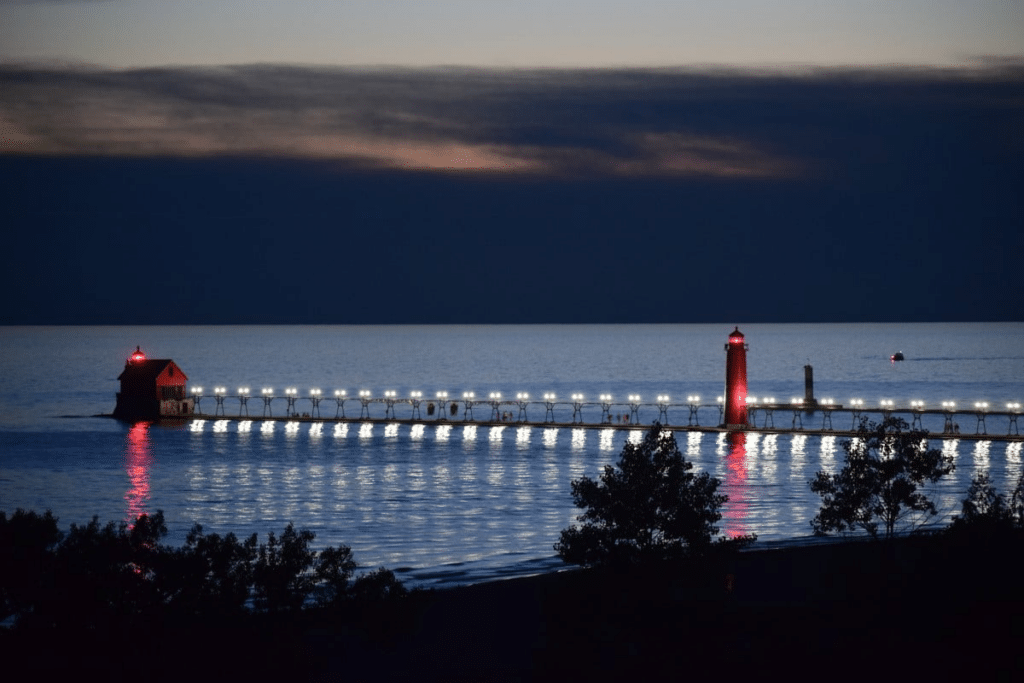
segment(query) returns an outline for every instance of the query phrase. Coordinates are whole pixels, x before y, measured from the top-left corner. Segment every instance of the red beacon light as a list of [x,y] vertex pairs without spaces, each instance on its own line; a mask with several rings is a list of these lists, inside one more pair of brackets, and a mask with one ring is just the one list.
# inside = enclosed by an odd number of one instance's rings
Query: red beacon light
[[132,363],[143,362],[146,360],[146,356],[138,345],[136,349],[131,355],[128,360]]

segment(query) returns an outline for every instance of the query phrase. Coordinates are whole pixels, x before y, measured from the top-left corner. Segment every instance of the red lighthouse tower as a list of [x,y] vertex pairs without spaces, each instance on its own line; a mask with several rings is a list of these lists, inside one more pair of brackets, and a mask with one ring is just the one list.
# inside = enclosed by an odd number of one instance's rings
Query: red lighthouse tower
[[725,346],[726,354],[726,383],[724,401],[724,427],[729,428],[741,428],[747,426],[747,410],[746,406],[747,392],[746,353],[748,346],[744,340],[744,336],[737,328],[730,334],[728,342]]

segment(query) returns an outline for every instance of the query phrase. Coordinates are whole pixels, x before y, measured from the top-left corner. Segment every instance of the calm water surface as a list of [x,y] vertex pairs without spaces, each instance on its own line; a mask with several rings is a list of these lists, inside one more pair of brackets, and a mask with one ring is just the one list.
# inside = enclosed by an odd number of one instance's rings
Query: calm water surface
[[[393,568],[415,581],[468,581],[554,567],[552,544],[577,513],[569,495],[569,482],[615,461],[625,441],[640,434],[621,429],[596,430],[452,425],[264,424],[238,419],[238,399],[225,402],[227,417],[173,426],[127,425],[93,415],[111,412],[124,359],[138,343],[151,358],[173,358],[189,377],[189,386],[251,387],[250,413],[262,414],[261,388],[335,391],[410,392],[514,396],[518,392],[616,396],[700,395],[710,404],[722,392],[727,325],[666,326],[108,327],[0,328],[0,509],[52,509],[64,525],[92,518],[120,520],[162,508],[176,543],[196,521],[211,531],[245,533],[279,530],[288,522],[316,531],[318,545],[350,544],[360,564]],[[983,400],[997,407],[1022,399],[1024,324],[741,325],[749,343],[748,372],[751,394],[787,399],[803,395],[803,365],[813,364],[818,398],[880,400],[972,403]],[[841,443],[833,437],[749,433],[736,445],[713,433],[678,433],[677,440],[688,458],[721,479],[730,498],[721,527],[727,533],[756,533],[764,540],[805,537],[819,501],[806,484],[818,469],[834,470],[842,461]],[[956,457],[957,471],[935,491],[945,515],[955,513],[972,475],[985,470],[1005,490],[1021,473],[1021,443],[953,441],[938,443]],[[670,410],[670,422],[685,423],[688,411],[681,406]],[[717,408],[702,409],[701,423],[717,424]],[[990,417],[988,431],[1005,433],[1008,423]],[[332,398],[320,404],[324,417],[334,416],[337,408]],[[908,361],[893,366],[887,356],[901,349]],[[545,408],[534,403],[529,417],[542,420]],[[641,422],[652,422],[658,411],[641,409]],[[348,401],[345,413],[358,416],[359,402]],[[475,417],[488,418],[490,407],[476,405]],[[301,397],[295,407],[307,413],[313,404]],[[208,395],[201,407],[211,413],[215,405]],[[271,406],[280,415],[285,405],[280,397]],[[789,413],[776,416],[776,426],[790,421]],[[941,419],[924,426],[941,430]],[[601,411],[590,406],[588,421]]]

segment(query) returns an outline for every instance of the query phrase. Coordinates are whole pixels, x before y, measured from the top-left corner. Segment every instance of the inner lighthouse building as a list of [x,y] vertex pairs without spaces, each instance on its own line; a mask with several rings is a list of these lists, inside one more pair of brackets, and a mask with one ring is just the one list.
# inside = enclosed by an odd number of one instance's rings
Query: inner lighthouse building
[[191,416],[194,411],[194,399],[187,396],[187,377],[172,359],[148,359],[138,346],[136,351],[127,358],[124,371],[119,375],[120,389],[113,414],[115,418],[132,422],[156,419]]

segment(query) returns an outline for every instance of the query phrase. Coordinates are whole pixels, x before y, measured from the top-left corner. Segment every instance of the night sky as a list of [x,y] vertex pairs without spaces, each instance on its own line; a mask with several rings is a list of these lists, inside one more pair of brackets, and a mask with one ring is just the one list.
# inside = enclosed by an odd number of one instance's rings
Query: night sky
[[[288,33],[296,49],[224,50],[221,61],[183,39],[174,55],[151,17],[121,43],[53,28],[70,17],[86,28],[129,2],[0,3],[0,86],[0,217],[6,250],[0,322],[11,324],[799,322],[804,321],[988,321],[1024,319],[1020,273],[1024,226],[1024,69],[1019,12],[1003,22],[977,20],[977,33],[997,41],[943,46],[920,36],[870,54],[871,39],[824,42],[857,49],[829,52],[810,39],[802,64],[784,49],[759,63],[747,52],[707,52],[707,60],[663,51],[658,62],[628,40],[610,42],[603,62],[580,48],[545,66],[501,52],[480,57],[480,39],[451,54],[453,67],[423,46],[424,61],[367,65],[378,53],[370,49],[329,63],[307,51],[327,39],[311,27],[307,46],[297,20]],[[145,29],[159,49],[144,57]],[[412,28],[396,21],[394,43]],[[368,13],[369,2],[336,4]],[[900,52],[915,44],[917,60]]]

